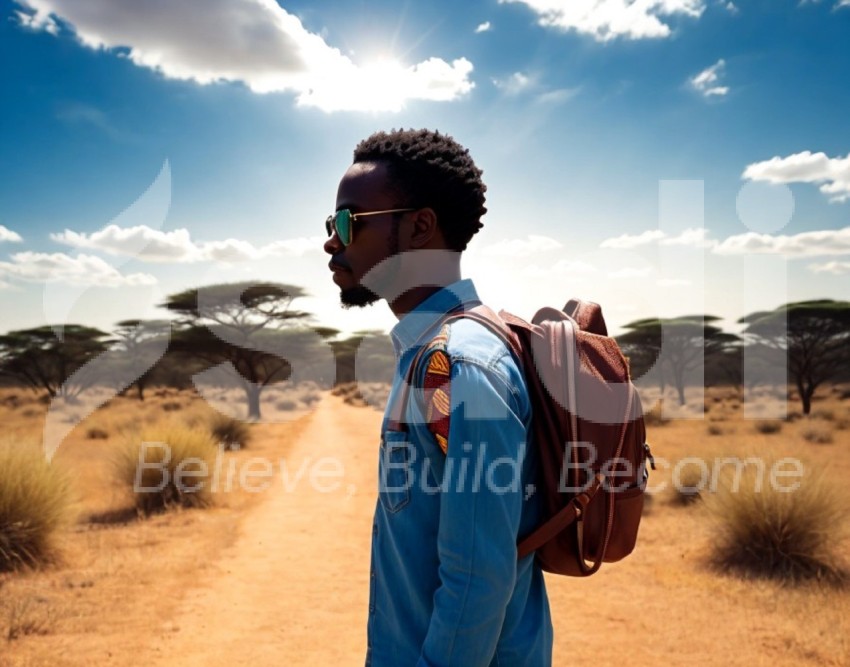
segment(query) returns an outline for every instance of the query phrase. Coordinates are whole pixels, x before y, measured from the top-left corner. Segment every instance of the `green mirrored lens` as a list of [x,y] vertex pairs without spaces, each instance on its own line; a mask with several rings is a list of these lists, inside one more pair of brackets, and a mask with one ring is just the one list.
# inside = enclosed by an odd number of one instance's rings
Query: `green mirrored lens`
[[351,243],[351,215],[350,211],[346,209],[342,209],[335,214],[334,219],[334,226],[341,241],[346,246]]

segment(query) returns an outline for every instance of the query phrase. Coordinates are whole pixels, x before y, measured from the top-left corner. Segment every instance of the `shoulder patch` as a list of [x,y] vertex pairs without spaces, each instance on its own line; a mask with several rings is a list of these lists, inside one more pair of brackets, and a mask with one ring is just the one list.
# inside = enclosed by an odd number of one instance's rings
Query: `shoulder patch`
[[449,426],[449,416],[451,411],[450,384],[451,364],[446,348],[448,337],[448,327],[444,326],[436,337],[428,344],[428,364],[425,373],[423,386],[428,427],[443,452],[447,454]]

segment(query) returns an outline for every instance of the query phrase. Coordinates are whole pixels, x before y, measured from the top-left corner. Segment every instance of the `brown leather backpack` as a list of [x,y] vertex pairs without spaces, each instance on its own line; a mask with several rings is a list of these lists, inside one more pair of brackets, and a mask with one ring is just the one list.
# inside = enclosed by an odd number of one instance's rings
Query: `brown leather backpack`
[[502,310],[498,315],[484,305],[447,315],[445,322],[468,317],[489,328],[509,345],[524,372],[532,404],[533,437],[539,456],[540,473],[537,491],[543,495],[547,519],[530,534],[518,540],[518,558],[534,553],[544,571],[576,577],[594,574],[604,562],[618,561],[633,552],[642,513],[647,473],[646,459],[654,466],[647,442],[640,400],[630,378],[628,364],[614,339],[609,336],[599,305],[571,299],[562,310],[547,307],[538,311],[531,323]]

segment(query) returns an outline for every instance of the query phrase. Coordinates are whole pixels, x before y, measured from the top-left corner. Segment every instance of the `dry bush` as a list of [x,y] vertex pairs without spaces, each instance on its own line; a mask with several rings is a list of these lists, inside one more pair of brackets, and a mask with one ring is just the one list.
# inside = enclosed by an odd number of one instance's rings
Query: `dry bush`
[[358,392],[358,386],[356,382],[352,382],[348,383],[342,383],[337,385],[331,390],[331,394],[335,396],[347,396]]
[[294,410],[298,408],[298,402],[294,400],[290,399],[284,399],[277,402],[275,406],[278,410],[285,411],[289,411]]
[[802,413],[796,412],[788,412],[783,420],[788,423],[793,423],[799,420],[803,417]]
[[96,427],[92,427],[86,430],[86,437],[89,439],[108,439],[109,433],[103,429]]
[[70,520],[69,506],[72,500],[68,478],[56,467],[47,462],[40,448],[7,441],[0,442],[0,571],[6,571],[27,567],[32,567],[51,562],[56,557],[55,537],[58,530]]
[[723,435],[724,431],[719,425],[713,423],[708,425],[707,430],[707,434],[711,436],[718,436]]
[[820,409],[812,412],[809,418],[813,419],[830,422],[835,421],[835,415],[834,411],[826,409]]
[[766,435],[772,435],[780,432],[782,428],[782,422],[774,420],[757,420],[754,427],[757,432]]
[[182,403],[175,401],[168,401],[163,403],[161,407],[163,411],[168,412],[172,412],[182,410],[184,407]]
[[833,434],[830,429],[815,425],[811,425],[802,430],[802,437],[808,442],[815,444],[831,444],[833,441]]
[[[734,573],[745,578],[771,579],[790,584],[811,580],[818,580],[834,584],[847,582],[846,564],[840,558],[842,543],[846,536],[847,501],[839,495],[837,488],[829,485],[825,479],[810,474],[802,479],[798,489],[784,491],[770,483],[756,484],[756,469],[747,467],[736,490],[727,479],[708,500],[707,505],[715,518],[718,532],[713,542],[712,564],[722,571]],[[774,462],[767,462],[768,469]]]
[[839,398],[843,400],[847,400],[850,399],[850,387],[841,390],[839,394]]
[[44,597],[28,595],[23,597],[14,597],[0,600],[0,638],[10,642],[29,636],[45,636],[53,633],[56,625],[58,616],[54,607]]
[[672,502],[678,505],[685,506],[692,505],[701,498],[702,487],[707,481],[704,476],[705,471],[702,467],[696,464],[682,466],[678,472],[678,479],[674,478],[674,483],[671,488],[673,493]]
[[242,420],[225,415],[217,414],[212,420],[209,427],[211,435],[222,448],[228,450],[236,450],[245,448],[248,444],[251,438],[251,433],[249,425]]
[[663,415],[663,403],[660,401],[649,410],[644,412],[644,421],[647,426],[666,426],[671,420]]
[[217,447],[212,437],[202,429],[190,429],[179,426],[149,428],[127,438],[124,446],[117,450],[113,462],[115,476],[118,483],[130,491],[136,511],[141,515],[148,515],[175,507],[206,507],[213,501],[208,477],[212,474]]

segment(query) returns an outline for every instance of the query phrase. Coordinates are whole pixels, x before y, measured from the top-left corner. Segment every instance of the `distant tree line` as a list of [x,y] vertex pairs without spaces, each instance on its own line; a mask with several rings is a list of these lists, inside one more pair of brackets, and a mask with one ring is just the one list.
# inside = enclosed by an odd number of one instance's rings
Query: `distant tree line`
[[[142,401],[149,386],[194,387],[200,378],[244,391],[248,418],[259,419],[262,390],[276,383],[310,377],[331,385],[356,381],[391,381],[393,370],[393,351],[388,337],[380,331],[362,331],[341,339],[337,329],[315,325],[311,314],[294,308],[292,303],[307,293],[299,286],[271,282],[221,283],[170,294],[161,305],[173,318],[152,320],[129,319],[117,323],[112,333],[76,324],[16,330],[0,335],[0,384],[31,387],[52,397],[72,397],[93,384],[110,384],[121,393],[132,391]],[[630,362],[633,377],[675,389],[680,403],[685,404],[685,387],[696,381],[709,385],[753,386],[765,380],[779,353],[787,360],[788,382],[796,388],[804,413],[809,414],[816,390],[827,382],[850,380],[850,301],[817,300],[785,304],[771,311],[754,312],[738,320],[744,327],[740,335],[722,331],[717,316],[701,314],[670,318],[645,318],[628,323],[618,341]],[[742,368],[745,349],[748,361],[746,378]]]
[[261,418],[261,392],[270,385],[292,379],[314,379],[328,384],[355,380],[355,360],[360,344],[368,338],[374,351],[379,349],[386,382],[392,378],[392,349],[387,337],[376,332],[362,332],[340,340],[338,330],[313,324],[311,314],[293,308],[293,302],[307,293],[299,286],[268,282],[223,283],[191,289],[168,296],[160,306],[175,316],[171,319],[151,320],[128,319],[117,323],[113,332],[72,324],[17,330],[0,335],[0,384],[28,387],[53,397],[72,398],[88,387],[105,384],[122,394],[132,390],[140,401],[150,386],[195,387],[200,378],[227,387],[237,387],[244,392],[248,419]]

